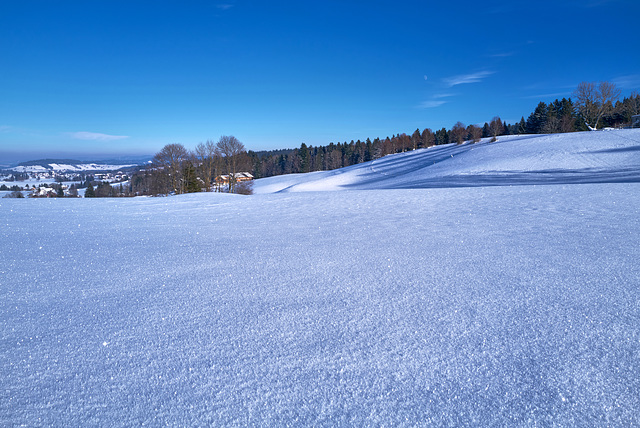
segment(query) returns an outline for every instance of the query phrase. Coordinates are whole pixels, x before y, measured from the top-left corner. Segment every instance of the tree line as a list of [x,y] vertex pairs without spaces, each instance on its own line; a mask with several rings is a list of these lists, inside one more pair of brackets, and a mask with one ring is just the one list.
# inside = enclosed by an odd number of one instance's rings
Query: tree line
[[[145,170],[133,175],[128,191],[132,194],[176,194],[212,190],[239,193],[251,193],[251,188],[245,184],[240,185],[234,178],[238,172],[250,172],[256,179],[285,174],[332,170],[373,160],[391,154],[452,143],[476,142],[483,138],[490,138],[494,142],[499,136],[508,135],[561,133],[594,130],[599,128],[629,126],[634,115],[640,114],[640,95],[635,92],[619,101],[620,91],[610,82],[581,82],[573,93],[573,98],[557,99],[550,103],[540,102],[531,114],[512,124],[503,122],[498,115],[482,126],[456,122],[450,130],[444,127],[435,131],[429,128],[417,129],[410,134],[404,133],[395,134],[390,137],[333,143],[323,146],[312,146],[302,143],[299,148],[267,151],[247,151],[242,143],[232,136],[222,136],[217,142],[209,141],[198,144],[194,150],[190,151],[180,144],[169,144],[154,156],[153,163]],[[224,174],[230,179],[223,188],[215,179]]]

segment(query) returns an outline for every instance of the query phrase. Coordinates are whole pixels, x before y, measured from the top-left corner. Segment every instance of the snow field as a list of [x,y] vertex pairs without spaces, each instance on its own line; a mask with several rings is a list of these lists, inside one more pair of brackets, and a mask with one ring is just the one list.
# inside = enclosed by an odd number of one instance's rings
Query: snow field
[[200,194],[166,198],[0,200],[0,425],[56,426],[65,425],[322,425],[631,426],[640,424],[640,264],[639,225],[640,183],[289,193],[245,197],[221,194]]

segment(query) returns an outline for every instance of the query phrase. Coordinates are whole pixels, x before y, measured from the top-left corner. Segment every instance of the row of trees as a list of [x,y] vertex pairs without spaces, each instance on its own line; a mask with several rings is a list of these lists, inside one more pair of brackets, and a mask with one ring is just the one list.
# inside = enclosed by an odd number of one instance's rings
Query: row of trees
[[417,129],[411,134],[401,133],[391,137],[360,140],[314,147],[303,143],[297,149],[254,152],[245,150],[244,145],[233,136],[222,136],[217,142],[209,141],[197,145],[194,151],[190,151],[180,144],[169,144],[155,155],[152,167],[133,175],[129,190],[130,194],[153,194],[184,193],[215,190],[222,190],[214,184],[215,177],[225,173],[231,178],[225,191],[234,192],[242,191],[234,179],[235,174],[241,171],[250,172],[257,178],[293,173],[330,170],[365,162],[390,154],[450,143],[476,142],[483,138],[490,138],[494,142],[500,135],[559,133],[592,130],[605,126],[621,126],[630,124],[632,115],[640,114],[640,96],[637,92],[619,102],[620,91],[610,82],[593,83],[583,82],[575,90],[573,99],[565,98],[548,103],[540,102],[525,121],[524,115],[518,123],[511,124],[504,122],[497,116],[482,126],[458,122],[450,129],[442,128],[435,131],[429,128]]
[[[244,146],[235,136],[222,136],[217,142],[209,141],[197,145],[194,151],[190,151],[181,144],[169,144],[165,146],[154,156],[152,165],[148,168],[133,175],[130,186],[130,192],[134,194],[177,194],[216,190],[220,191],[224,190],[233,193],[248,193],[247,185],[239,185],[236,178],[239,172],[252,171],[253,166]],[[228,176],[228,187],[224,189],[220,186],[215,184],[215,179],[223,174]]]
[[450,129],[443,128],[435,131],[429,128],[423,130],[417,129],[410,135],[403,133],[382,139],[346,142],[315,147],[307,146],[303,143],[297,150],[249,153],[254,165],[253,173],[257,178],[283,174],[327,170],[348,166],[378,158],[384,155],[438,145],[468,141],[476,142],[483,138],[496,139],[502,135],[537,134],[559,133],[585,131],[602,127],[627,126],[631,124],[631,117],[640,113],[640,95],[635,92],[619,101],[620,91],[610,82],[593,83],[583,82],[576,89],[574,93],[575,102],[570,98],[557,99],[548,104],[541,101],[527,119],[523,116],[519,122],[512,124],[504,122],[497,116],[482,126],[465,124],[458,122]]

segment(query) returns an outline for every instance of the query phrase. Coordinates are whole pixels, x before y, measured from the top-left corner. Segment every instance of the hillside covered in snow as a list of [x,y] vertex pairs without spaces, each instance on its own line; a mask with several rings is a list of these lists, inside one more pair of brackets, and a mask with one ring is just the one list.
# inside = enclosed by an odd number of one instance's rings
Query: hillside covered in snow
[[640,426],[640,129],[529,137],[501,137],[498,142],[437,147],[394,155],[342,170],[258,179],[253,196],[205,193],[159,198],[103,199],[0,199],[0,426],[247,426],[365,426]]
[[256,187],[256,193],[342,190],[397,189],[518,185],[625,182],[640,182],[640,129],[543,135],[501,136],[496,143],[484,138],[480,143],[451,144],[397,154],[339,170],[281,176],[260,180]]

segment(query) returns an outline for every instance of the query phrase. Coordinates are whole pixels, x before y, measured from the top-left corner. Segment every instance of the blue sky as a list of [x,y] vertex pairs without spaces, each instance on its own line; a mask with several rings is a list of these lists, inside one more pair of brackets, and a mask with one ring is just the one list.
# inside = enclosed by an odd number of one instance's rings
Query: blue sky
[[180,1],[49,1],[11,0],[0,2],[0,155],[7,160],[62,156],[82,157],[155,153],[168,143],[183,143],[188,149],[208,139],[216,140],[222,135],[235,135],[251,150],[299,147],[302,142],[313,145],[387,136],[417,129],[450,127],[457,121],[482,124],[496,115],[511,123],[532,112],[538,102],[570,96],[578,82],[608,80],[617,83],[624,96],[640,88],[640,39],[637,34],[640,4],[637,0],[483,1],[406,2],[400,1]]

